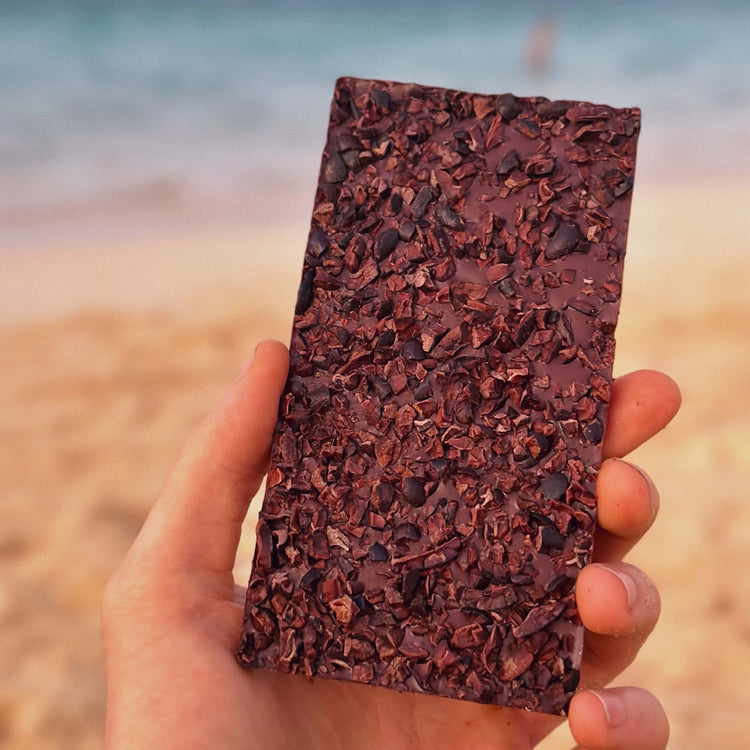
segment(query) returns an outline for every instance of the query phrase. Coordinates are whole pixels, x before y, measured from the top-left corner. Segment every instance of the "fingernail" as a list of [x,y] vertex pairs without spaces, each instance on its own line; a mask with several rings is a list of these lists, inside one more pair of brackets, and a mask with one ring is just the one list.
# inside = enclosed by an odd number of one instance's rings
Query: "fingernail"
[[609,728],[615,728],[624,724],[627,718],[625,704],[621,697],[615,693],[608,692],[590,691],[601,702],[606,716],[607,722]]
[[649,486],[651,512],[655,516],[659,509],[659,497],[658,492],[649,475],[638,467],[636,467]]
[[631,576],[620,570],[616,570],[610,567],[606,566],[605,567],[620,580],[624,587],[626,592],[627,602],[628,609],[633,609],[638,599],[638,589],[637,585]]
[[655,486],[649,475],[642,469],[638,466],[622,459],[617,459],[619,460],[636,470],[643,478],[649,488],[649,496],[652,513],[655,516],[659,509],[659,496]]

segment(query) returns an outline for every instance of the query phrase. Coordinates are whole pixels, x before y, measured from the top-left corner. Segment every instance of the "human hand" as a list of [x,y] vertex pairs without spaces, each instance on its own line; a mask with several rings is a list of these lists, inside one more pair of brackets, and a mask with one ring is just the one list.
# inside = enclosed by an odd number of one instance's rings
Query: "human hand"
[[[103,609],[108,701],[106,736],[108,749],[249,748],[256,750],[308,750],[453,748],[531,750],[562,720],[557,717],[329,680],[314,680],[262,670],[243,670],[234,660],[243,617],[244,587],[235,586],[232,571],[243,519],[266,470],[278,403],[287,372],[288,354],[281,342],[263,341],[229,391],[190,437],[135,543],[107,586]],[[604,447],[605,458],[597,485],[599,525],[594,564],[582,570],[577,583],[577,602],[586,631],[581,688],[570,705],[569,726],[581,749],[600,750],[660,750],[666,746],[668,727],[662,707],[650,693],[637,688],[602,689],[633,659],[658,618],[659,594],[643,573],[620,560],[653,522],[659,501],[650,479],[620,458],[665,427],[679,407],[679,391],[669,377],[642,370],[615,380]]]

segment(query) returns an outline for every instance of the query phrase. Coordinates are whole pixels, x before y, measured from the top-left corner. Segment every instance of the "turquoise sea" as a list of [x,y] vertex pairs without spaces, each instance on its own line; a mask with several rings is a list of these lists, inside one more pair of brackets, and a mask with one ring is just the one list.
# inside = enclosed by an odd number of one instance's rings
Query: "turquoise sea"
[[[253,189],[279,189],[303,175],[309,184],[316,176],[333,83],[340,74],[395,79],[486,92],[582,99],[644,109],[638,178],[683,180],[750,171],[750,3],[743,0],[634,2],[439,0],[385,0],[363,3],[328,0],[265,2],[233,0],[0,0],[0,222],[51,210],[70,210],[119,196],[135,196],[165,189],[178,200],[228,200]],[[542,24],[548,39],[539,67],[529,65],[529,45]]]

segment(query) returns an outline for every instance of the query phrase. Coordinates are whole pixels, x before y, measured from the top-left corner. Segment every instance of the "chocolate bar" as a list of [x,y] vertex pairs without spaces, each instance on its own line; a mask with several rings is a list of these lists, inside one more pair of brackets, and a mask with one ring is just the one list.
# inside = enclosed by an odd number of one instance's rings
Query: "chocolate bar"
[[282,400],[249,584],[239,662],[244,665],[559,714],[564,713],[578,683],[583,633],[574,598],[576,575],[591,558],[595,519],[595,488],[607,412],[640,111],[579,102],[483,95],[400,83],[343,78],[337,81],[294,319],[290,376]]

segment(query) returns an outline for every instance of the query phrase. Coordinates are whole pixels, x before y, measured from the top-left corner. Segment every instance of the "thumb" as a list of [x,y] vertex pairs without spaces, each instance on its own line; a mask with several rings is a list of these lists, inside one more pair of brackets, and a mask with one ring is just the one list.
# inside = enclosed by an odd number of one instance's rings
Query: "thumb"
[[156,501],[136,543],[163,567],[226,573],[232,570],[243,522],[251,499],[259,488],[267,468],[273,432],[277,418],[279,398],[284,386],[288,368],[288,351],[280,341],[269,340],[259,343],[234,384],[188,439],[162,493]]

